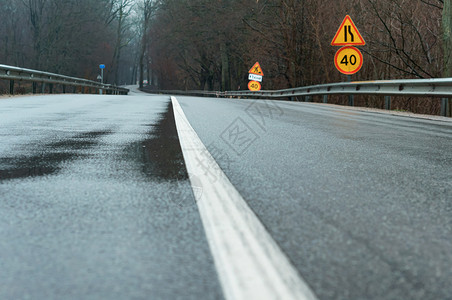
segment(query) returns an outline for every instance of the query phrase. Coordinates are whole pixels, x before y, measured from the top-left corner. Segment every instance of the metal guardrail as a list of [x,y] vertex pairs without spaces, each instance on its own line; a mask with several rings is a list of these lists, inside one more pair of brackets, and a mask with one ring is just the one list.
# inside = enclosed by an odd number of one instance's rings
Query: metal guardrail
[[424,96],[447,97],[452,97],[452,78],[442,78],[440,79],[422,79],[400,80],[363,81],[350,82],[327,84],[288,89],[273,91],[261,91],[257,92],[245,91],[230,91],[223,93],[227,96],[242,96],[249,95],[271,97],[284,97],[303,96],[318,95],[341,94],[356,94],[385,95]]
[[106,93],[115,94],[128,94],[129,90],[125,88],[120,87],[89,80],[51,73],[5,65],[0,65],[0,79],[9,80],[10,82],[10,94],[14,94],[14,87],[15,81],[27,81],[33,83],[33,93],[36,93],[37,89],[37,83],[41,83],[41,92],[44,92],[45,86],[48,83],[50,93],[53,93],[53,84],[58,84],[63,86],[63,93],[66,93],[66,86],[80,87],[89,89],[93,88],[100,91],[106,91]]
[[315,96],[323,96],[323,103],[328,103],[328,95],[349,95],[349,105],[354,106],[353,95],[376,95],[385,97],[385,109],[391,109],[391,96],[406,96],[441,97],[441,115],[446,116],[449,109],[448,104],[448,98],[452,98],[452,78],[439,78],[437,79],[418,79],[396,80],[364,81],[349,82],[326,84],[294,88],[290,89],[260,91],[256,92],[252,91],[228,91],[224,92],[206,91],[176,91],[144,89],[145,91],[153,93],[159,93],[201,96],[234,97],[280,98],[288,98],[293,100],[297,97],[304,97],[304,101],[310,101],[310,97]]
[[204,97],[208,96],[213,97],[224,97],[224,92],[214,91],[193,90],[184,91],[180,90],[161,90],[153,89],[148,86],[146,86],[141,89],[144,92],[156,94],[164,94],[179,95],[200,96]]
[[145,90],[149,92],[160,93],[167,93],[187,95],[227,97],[247,97],[270,98],[285,98],[294,99],[297,97],[304,97],[304,101],[309,101],[311,96],[323,96],[323,103],[328,103],[328,95],[349,95],[349,106],[354,104],[353,95],[377,95],[385,97],[385,109],[391,109],[391,96],[413,96],[436,97],[441,97],[441,116],[447,116],[448,106],[448,98],[452,98],[452,78],[439,78],[437,79],[419,79],[397,80],[363,81],[349,82],[326,84],[270,91],[228,91],[224,92],[204,91],[179,91]]
[[323,96],[323,103],[328,103],[328,95],[349,95],[349,104],[353,106],[353,95],[378,95],[385,96],[385,109],[391,109],[391,96],[413,96],[436,97],[442,97],[441,102],[441,115],[446,117],[448,108],[448,98],[452,98],[452,78],[440,78],[438,79],[420,79],[398,80],[362,81],[338,83],[318,85],[288,89],[269,91],[260,91],[256,92],[248,91],[229,91],[221,93],[225,97],[231,96],[235,97],[240,96],[245,96],[271,98],[294,97],[306,97],[304,101],[309,101],[309,96]]

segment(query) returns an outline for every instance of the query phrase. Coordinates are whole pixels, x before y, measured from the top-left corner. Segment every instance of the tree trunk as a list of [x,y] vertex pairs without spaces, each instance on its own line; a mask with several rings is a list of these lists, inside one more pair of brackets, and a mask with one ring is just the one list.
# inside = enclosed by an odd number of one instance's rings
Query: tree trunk
[[147,85],[151,85],[151,73],[150,66],[149,57],[147,57],[146,68],[146,73]]
[[220,46],[221,58],[222,69],[221,70],[221,85],[222,91],[225,91],[230,90],[229,62],[226,44],[223,39]]
[[29,0],[27,5],[28,5],[30,21],[32,26],[32,31],[33,47],[35,52],[34,63],[36,69],[41,69],[42,61],[41,63],[43,45],[42,47],[42,20],[44,8],[45,8],[46,0]]
[[[139,88],[143,88],[144,75],[145,59],[146,52],[148,43],[148,32],[149,24],[151,17],[153,9],[154,9],[152,0],[143,0],[143,20],[142,37],[140,54],[139,61]],[[147,64],[147,60],[146,58],[146,62]]]
[[[443,77],[451,77],[452,73],[452,9],[451,4],[452,6],[452,0],[444,0],[444,4],[442,18],[443,36],[444,58],[444,66]],[[447,109],[446,113],[448,117],[452,117],[452,99],[449,99],[448,102]]]
[[136,58],[135,58],[133,66],[132,74],[130,84],[132,85],[136,85],[137,81],[137,71],[138,67],[137,65]]
[[143,38],[142,45],[140,53],[139,64],[139,88],[141,89],[143,88],[144,74],[144,58],[146,45],[145,44],[145,38]]
[[122,5],[119,9],[119,13],[117,29],[117,34],[114,54],[113,56],[114,78],[114,84],[117,85],[119,84],[119,68],[121,52],[122,42],[122,30],[124,18],[124,13]]

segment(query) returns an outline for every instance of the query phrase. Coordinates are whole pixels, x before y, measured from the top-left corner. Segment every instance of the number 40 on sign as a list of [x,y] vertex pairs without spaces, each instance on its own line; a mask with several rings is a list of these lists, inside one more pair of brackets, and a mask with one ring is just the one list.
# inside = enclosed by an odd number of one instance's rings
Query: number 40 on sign
[[249,90],[252,91],[260,91],[261,89],[261,84],[259,82],[255,81],[250,81],[248,85]]
[[350,46],[341,48],[336,54],[335,57],[335,65],[338,70],[342,73],[348,75],[354,74],[358,72],[361,68],[363,64],[363,57],[361,52],[357,48]]

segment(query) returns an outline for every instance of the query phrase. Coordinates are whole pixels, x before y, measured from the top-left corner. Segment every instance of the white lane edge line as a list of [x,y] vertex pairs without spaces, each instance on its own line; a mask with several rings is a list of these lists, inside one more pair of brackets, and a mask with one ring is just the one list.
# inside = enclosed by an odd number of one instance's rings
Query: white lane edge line
[[[196,199],[198,208],[223,291],[227,300],[247,299],[301,299],[312,300],[317,298],[279,247],[210,154],[188,121],[177,99],[171,96],[176,125],[184,158],[188,172],[196,177],[196,183],[192,175],[190,180]],[[216,179],[209,178],[207,170],[215,170]],[[200,184],[202,188],[202,193],[198,194]]]

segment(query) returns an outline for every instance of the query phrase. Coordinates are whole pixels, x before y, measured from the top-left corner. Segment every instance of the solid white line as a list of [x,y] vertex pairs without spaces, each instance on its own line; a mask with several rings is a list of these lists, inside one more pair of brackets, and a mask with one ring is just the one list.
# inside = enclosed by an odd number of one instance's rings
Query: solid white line
[[[191,175],[190,179],[195,193],[198,207],[225,297],[232,300],[247,299],[316,299],[314,294],[303,280],[239,193],[231,183],[207,150],[188,121],[176,98],[171,97],[180,142],[187,169]],[[198,193],[201,185],[203,193]],[[212,172],[216,173],[214,177],[210,176]]]

